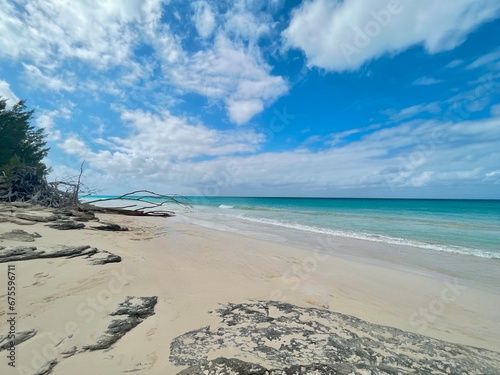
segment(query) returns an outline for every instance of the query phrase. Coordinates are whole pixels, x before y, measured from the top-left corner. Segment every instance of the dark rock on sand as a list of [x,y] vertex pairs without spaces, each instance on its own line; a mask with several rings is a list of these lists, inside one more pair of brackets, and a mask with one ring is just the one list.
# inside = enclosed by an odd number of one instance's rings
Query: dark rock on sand
[[47,375],[51,373],[53,369],[58,363],[59,362],[55,359],[48,362],[33,375]]
[[24,242],[34,242],[36,237],[37,238],[41,237],[41,235],[35,232],[31,234],[23,230],[15,229],[10,232],[5,232],[7,233],[0,234],[0,239],[9,240],[19,241]]
[[347,375],[356,373],[349,371],[344,371],[342,367],[351,367],[342,364],[332,365],[319,364],[303,365],[295,365],[281,369],[269,369],[257,364],[243,361],[233,358],[229,358],[220,357],[210,361],[204,361],[198,365],[190,367],[178,373],[177,375],[200,375],[223,374],[254,375],[303,375],[307,374],[312,375]]
[[71,221],[58,221],[54,222],[54,224],[47,225],[51,228],[61,230],[68,230],[81,229],[85,227],[86,226],[82,223],[70,220]]
[[38,223],[35,221],[30,221],[22,219],[16,218],[9,218],[9,222],[19,225],[34,225]]
[[95,229],[105,231],[128,231],[128,228],[124,227],[119,226],[121,225],[115,224],[105,224],[92,228]]
[[48,220],[46,216],[42,216],[25,213],[19,213],[15,215],[17,218],[30,221],[41,222],[47,222]]
[[112,320],[107,329],[95,344],[84,346],[82,350],[88,350],[92,351],[97,350],[104,350],[109,348],[118,340],[148,317],[155,314],[154,309],[157,302],[157,297],[127,297],[125,301],[119,305],[116,311],[111,314],[113,316],[125,316],[125,318]]
[[[35,247],[28,247],[26,246],[10,248],[0,248],[0,263],[4,263],[16,261],[23,261],[35,259],[54,258],[64,257],[69,258],[79,257],[81,256],[88,260],[91,264],[98,265],[109,263],[121,262],[121,257],[117,256],[106,251],[102,251],[86,245],[84,246],[69,247],[49,252],[39,250]],[[102,258],[101,255],[105,255]]]
[[[17,346],[21,343],[33,337],[38,333],[35,329],[31,329],[31,330],[19,332],[17,333],[14,342],[15,342],[15,346]],[[10,340],[9,340],[7,335],[3,336],[0,336],[0,351],[5,350],[10,347]]]
[[107,251],[100,251],[99,254],[102,257],[98,257],[90,259],[88,260],[94,265],[102,265],[110,263],[117,263],[121,262],[122,258],[119,256],[111,253]]
[[74,346],[73,347],[63,352],[61,352],[61,354],[63,357],[64,358],[68,358],[76,354],[77,352],[77,348],[78,347]]
[[[233,351],[246,361],[270,368],[269,374],[299,374],[300,367],[309,374],[353,374],[357,373],[386,374],[497,374],[500,368],[500,353],[468,346],[454,344],[390,327],[373,324],[351,316],[315,308],[305,308],[273,301],[229,304],[213,313],[219,321],[215,326],[204,327],[181,335],[172,341],[170,349],[170,359],[174,364],[194,366],[190,371],[194,374],[214,366],[214,360],[210,366],[206,361],[209,356],[216,357],[219,349],[224,350],[225,355]],[[229,373],[233,367],[242,365],[234,360],[221,359],[217,364],[219,371],[206,370],[203,374]],[[240,374],[251,374],[260,372],[236,372]]]
[[70,212],[72,216],[73,216],[75,221],[83,222],[87,222],[93,220],[97,220],[94,213],[90,211],[72,210]]

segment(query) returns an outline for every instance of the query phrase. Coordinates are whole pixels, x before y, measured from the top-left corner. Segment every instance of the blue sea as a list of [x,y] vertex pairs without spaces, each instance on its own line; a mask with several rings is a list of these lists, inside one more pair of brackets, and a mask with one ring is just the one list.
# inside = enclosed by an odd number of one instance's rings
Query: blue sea
[[498,289],[500,282],[500,200],[454,200],[307,198],[190,197],[184,200],[190,207],[169,206],[181,219],[194,224],[219,230],[236,232],[245,235],[271,241],[284,242],[310,249],[319,249],[340,255],[351,256],[380,261],[386,261],[425,272],[433,272],[478,282],[482,285]]
[[406,245],[438,251],[444,251],[488,258],[500,258],[500,201],[494,200],[427,200],[405,199],[342,199],[320,198],[251,198],[229,197],[190,197],[189,201],[193,206],[193,214],[205,214],[205,218],[212,217],[227,224],[228,219],[243,222],[261,223],[278,228],[287,228],[302,232],[319,233],[334,236],[360,239],[377,242]]

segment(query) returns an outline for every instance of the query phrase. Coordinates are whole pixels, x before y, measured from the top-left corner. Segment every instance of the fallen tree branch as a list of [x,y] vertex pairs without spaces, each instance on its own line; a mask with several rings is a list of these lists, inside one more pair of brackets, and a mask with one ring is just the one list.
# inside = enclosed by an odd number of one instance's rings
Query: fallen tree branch
[[[107,213],[111,213],[134,216],[149,216],[166,217],[175,216],[174,212],[166,210],[159,210],[158,208],[165,206],[164,205],[173,203],[183,207],[189,207],[191,206],[187,203],[180,200],[189,200],[185,197],[177,194],[166,195],[157,193],[149,190],[138,190],[115,197],[103,198],[83,203],[84,206],[88,205],[94,212]],[[95,206],[94,203],[104,202],[107,201],[132,201],[146,203],[146,206],[139,206],[136,204],[118,207],[109,207]],[[137,196],[138,192],[142,195]]]

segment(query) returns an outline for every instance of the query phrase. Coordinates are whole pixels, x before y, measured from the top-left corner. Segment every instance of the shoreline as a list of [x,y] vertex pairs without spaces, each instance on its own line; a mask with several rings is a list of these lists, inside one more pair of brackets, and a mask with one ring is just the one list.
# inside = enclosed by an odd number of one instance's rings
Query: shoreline
[[[401,269],[403,271],[440,279],[458,278],[469,286],[500,295],[500,259],[483,257],[472,254],[466,254],[422,248],[409,245],[373,241],[366,239],[346,237],[298,230],[260,223],[251,229],[239,227],[240,223],[231,227],[223,221],[210,222],[181,214],[170,219],[189,225],[193,225],[210,230],[215,230],[224,233],[233,233],[253,239],[259,239],[278,244],[284,244],[307,251],[319,248],[328,254],[357,262],[379,265],[385,267]],[[476,272],[481,269],[481,273]]]
[[[121,257],[121,262],[96,266],[81,258],[37,259],[17,262],[20,319],[18,331],[37,329],[37,336],[19,345],[18,364],[32,369],[46,360],[53,354],[59,361],[51,373],[62,375],[81,369],[87,372],[118,373],[125,371],[138,371],[145,374],[176,373],[184,369],[169,362],[169,345],[177,336],[204,326],[212,327],[215,317],[208,312],[220,308],[221,304],[276,300],[305,308],[317,308],[354,316],[369,322],[397,328],[450,342],[500,351],[499,319],[500,295],[463,285],[451,278],[438,279],[391,266],[360,261],[292,246],[288,243],[279,243],[201,227],[183,222],[181,218],[144,218],[109,215],[98,215],[102,222],[112,222],[129,228],[128,232],[105,232],[89,229],[58,231],[46,227],[44,223],[22,226],[11,223],[2,223],[2,232],[18,229],[42,234],[30,244],[4,240],[0,246],[35,246],[46,251],[58,245],[72,246],[89,245]],[[96,341],[112,319],[110,315],[128,296],[143,297],[158,296],[155,313],[126,334],[107,351],[84,351],[64,358],[63,352],[74,346],[79,348]],[[215,349],[210,358],[215,358],[227,352]],[[75,324],[72,335],[67,333],[70,322]],[[247,353],[239,353],[241,359],[253,358]],[[6,364],[5,356],[2,352],[0,368]],[[39,353],[41,360],[31,353]]]

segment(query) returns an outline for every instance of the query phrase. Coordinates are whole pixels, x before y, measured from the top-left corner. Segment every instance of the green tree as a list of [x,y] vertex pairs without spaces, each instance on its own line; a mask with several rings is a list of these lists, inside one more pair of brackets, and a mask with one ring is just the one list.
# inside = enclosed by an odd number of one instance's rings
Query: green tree
[[20,101],[10,109],[7,108],[7,102],[5,98],[0,97],[0,171],[9,175],[14,168],[26,166],[34,167],[38,176],[46,176],[49,171],[47,167],[42,160],[48,154],[49,148],[46,147],[45,135],[43,129],[36,129],[30,124],[34,111],[28,111],[23,100]]

